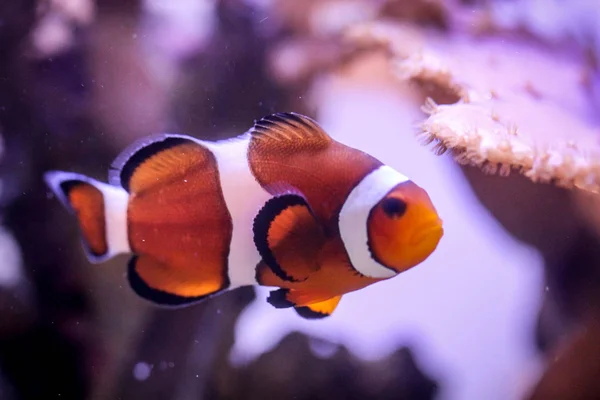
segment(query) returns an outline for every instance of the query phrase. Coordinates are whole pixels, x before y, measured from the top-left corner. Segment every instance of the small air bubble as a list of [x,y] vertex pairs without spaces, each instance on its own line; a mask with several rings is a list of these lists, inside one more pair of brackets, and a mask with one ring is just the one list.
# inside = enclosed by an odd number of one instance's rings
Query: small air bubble
[[133,373],[133,374],[136,380],[140,381],[144,381],[148,379],[151,373],[152,367],[152,366],[147,363],[143,362],[139,362],[134,366]]

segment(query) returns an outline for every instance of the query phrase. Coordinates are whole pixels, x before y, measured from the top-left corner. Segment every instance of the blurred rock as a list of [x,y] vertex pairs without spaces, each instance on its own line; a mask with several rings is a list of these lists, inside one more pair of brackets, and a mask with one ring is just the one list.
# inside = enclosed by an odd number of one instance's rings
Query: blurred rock
[[543,400],[562,399],[583,400],[600,398],[600,381],[598,377],[600,373],[600,326],[600,322],[597,317],[588,319],[566,340],[550,355],[549,367],[545,374],[527,398],[529,400]]
[[0,369],[0,399],[7,400],[16,400],[16,397],[13,389],[9,383],[6,380],[2,374],[2,372]]
[[231,399],[265,399],[265,398],[302,400],[307,399],[415,399],[434,399],[438,392],[438,385],[433,379],[425,375],[416,364],[410,349],[403,347],[385,359],[371,362],[363,362],[351,355],[345,347],[321,340],[314,339],[297,332],[288,335],[271,351],[261,356],[250,364],[237,369],[225,365],[215,372],[215,379],[207,398]]
[[240,311],[252,299],[253,293],[249,287],[235,291],[226,293],[200,304],[176,310],[153,310],[146,319],[141,334],[124,357],[119,365],[116,382],[110,382],[110,386],[98,389],[93,397],[99,399],[112,398],[148,398],[182,400],[205,398],[206,386],[212,378],[216,366],[224,363],[233,341],[233,326]]
[[[69,398],[83,398],[88,392],[90,380],[89,361],[95,350],[92,330],[89,323],[92,315],[81,273],[74,268],[73,258],[61,248],[75,232],[60,228],[63,215],[56,214],[56,208],[48,207],[49,199],[41,177],[48,167],[75,160],[80,151],[87,151],[86,160],[93,163],[95,156],[102,153],[102,147],[96,144],[91,152],[85,146],[92,141],[81,141],[82,131],[87,137],[92,131],[80,102],[81,66],[76,47],[53,58],[39,59],[31,56],[31,36],[37,16],[34,1],[12,1],[0,4],[0,123],[6,148],[0,169],[3,184],[2,193],[3,223],[17,241],[21,251],[23,272],[31,289],[27,294],[28,300],[24,302],[22,287],[2,296],[2,312],[9,317],[2,319],[0,341],[0,367],[13,388],[16,398],[52,398],[59,395]],[[68,141],[60,142],[61,135],[67,135]],[[59,117],[67,115],[66,109],[71,112],[65,120]]]

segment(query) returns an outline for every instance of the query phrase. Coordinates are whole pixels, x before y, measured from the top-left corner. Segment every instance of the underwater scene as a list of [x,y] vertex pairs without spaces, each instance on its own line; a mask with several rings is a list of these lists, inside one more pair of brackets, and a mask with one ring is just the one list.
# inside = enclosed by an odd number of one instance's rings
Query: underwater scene
[[42,399],[125,400],[350,399],[485,400],[600,399],[600,0],[3,0],[0,9],[0,400]]

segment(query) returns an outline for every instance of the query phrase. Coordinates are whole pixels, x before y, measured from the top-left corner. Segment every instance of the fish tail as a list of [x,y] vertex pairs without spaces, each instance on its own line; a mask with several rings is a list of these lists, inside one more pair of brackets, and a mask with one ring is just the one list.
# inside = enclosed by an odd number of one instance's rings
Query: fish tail
[[49,171],[44,176],[46,183],[65,207],[76,216],[79,226],[86,255],[91,262],[98,263],[111,258],[118,254],[130,252],[127,230],[127,208],[129,196],[125,190],[119,187],[99,182],[84,175],[60,171]]

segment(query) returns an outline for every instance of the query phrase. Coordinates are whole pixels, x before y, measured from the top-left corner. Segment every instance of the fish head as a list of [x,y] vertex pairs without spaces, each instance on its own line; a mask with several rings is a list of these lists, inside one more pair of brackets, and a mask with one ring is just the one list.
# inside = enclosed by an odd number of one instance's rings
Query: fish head
[[399,273],[415,266],[422,262],[431,255],[436,248],[444,233],[443,224],[427,192],[412,181],[408,180],[395,186],[371,209],[368,219],[368,232],[369,248],[374,259],[383,265]]

